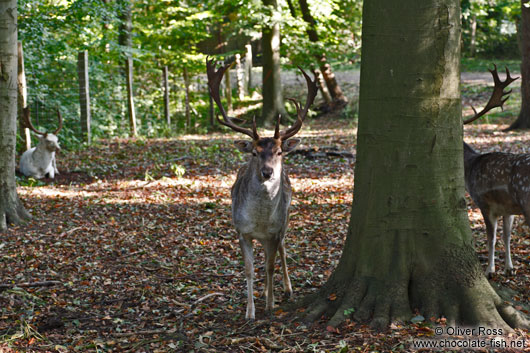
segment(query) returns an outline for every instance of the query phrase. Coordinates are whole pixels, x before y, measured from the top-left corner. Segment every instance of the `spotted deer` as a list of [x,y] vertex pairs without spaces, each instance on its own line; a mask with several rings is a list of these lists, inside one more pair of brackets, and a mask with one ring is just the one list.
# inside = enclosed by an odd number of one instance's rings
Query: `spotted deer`
[[[482,154],[473,150],[468,144],[464,142],[465,185],[468,192],[475,203],[480,209],[484,219],[487,235],[488,257],[488,264],[485,272],[487,276],[491,276],[495,271],[495,252],[497,225],[497,220],[501,215],[503,219],[503,240],[505,248],[505,274],[511,274],[513,270],[510,248],[511,230],[515,215],[525,215],[526,223],[530,225],[530,154],[517,154],[498,152],[494,152]],[[467,124],[479,118],[495,107],[502,107],[512,90],[505,92],[504,89],[518,78],[512,78],[506,67],[506,81],[500,81],[496,66],[494,70],[490,70],[494,81],[494,90],[485,108],[478,112],[474,109],[474,116],[463,122]]]
[[36,146],[24,152],[20,159],[20,172],[26,176],[38,179],[44,178],[47,175],[53,179],[55,174],[59,174],[56,164],[56,158],[55,153],[60,150],[60,148],[57,136],[62,127],[62,118],[59,110],[57,110],[58,120],[58,127],[53,133],[38,131],[32,124],[30,118],[30,112],[29,108],[24,108],[23,117],[25,125],[39,136],[39,141]]
[[217,116],[219,123],[228,127],[235,131],[249,136],[251,140],[235,140],[235,145],[240,151],[251,155],[249,162],[240,169],[231,191],[232,205],[232,221],[237,232],[245,266],[245,274],[247,285],[247,296],[246,319],[255,319],[255,310],[253,292],[254,265],[253,256],[253,241],[257,240],[262,244],[265,252],[265,268],[266,272],[265,285],[266,311],[270,311],[274,307],[273,278],[276,253],[280,256],[284,290],[287,295],[292,296],[292,289],[286,261],[285,238],[291,200],[292,190],[289,178],[283,166],[283,155],[291,151],[300,143],[300,139],[293,137],[301,128],[308,111],[317,93],[317,84],[300,68],[306,80],[308,91],[306,103],[302,109],[296,100],[289,98],[294,104],[297,110],[297,121],[286,130],[280,131],[280,117],[278,116],[273,137],[259,137],[254,118],[251,129],[245,128],[236,124],[227,114],[221,103],[219,92],[219,85],[229,64],[216,70],[213,60],[206,60],[209,90],[221,113],[223,119]]

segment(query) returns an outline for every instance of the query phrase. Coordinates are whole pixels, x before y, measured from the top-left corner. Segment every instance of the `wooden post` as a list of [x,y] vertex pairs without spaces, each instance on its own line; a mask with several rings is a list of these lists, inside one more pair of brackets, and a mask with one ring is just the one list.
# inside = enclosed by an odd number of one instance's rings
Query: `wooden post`
[[164,95],[164,114],[167,125],[170,127],[171,123],[170,111],[169,106],[170,102],[169,95],[169,81],[168,68],[166,64],[163,69],[163,73]]
[[245,46],[246,50],[244,64],[244,85],[247,95],[251,91],[252,79],[252,65],[253,67],[252,58],[252,47],[250,43]]
[[78,69],[79,91],[80,111],[80,115],[81,129],[83,137],[87,143],[91,144],[91,109],[90,104],[89,81],[88,54],[87,50],[78,52]]
[[18,105],[19,109],[18,114],[20,123],[21,135],[23,133],[24,138],[26,146],[26,150],[31,149],[31,136],[29,128],[27,128],[23,122],[22,118],[23,114],[23,109],[27,108],[28,104],[27,95],[27,88],[25,72],[24,63],[22,43],[19,40],[17,49],[18,51],[18,73],[17,77],[18,85]]
[[183,67],[183,76],[185,88],[185,109],[186,129],[191,132],[191,127],[190,96],[190,92],[189,87],[190,85],[188,72],[187,67]]
[[127,92],[128,112],[130,128],[130,135],[136,138],[137,134],[137,127],[135,113],[133,92],[133,88],[132,84],[133,80],[133,60],[129,55],[126,60],[126,76]]
[[235,54],[236,70],[236,78],[237,82],[238,96],[239,100],[243,100],[247,93],[245,89],[244,74],[243,69],[241,63],[241,55],[239,54]]

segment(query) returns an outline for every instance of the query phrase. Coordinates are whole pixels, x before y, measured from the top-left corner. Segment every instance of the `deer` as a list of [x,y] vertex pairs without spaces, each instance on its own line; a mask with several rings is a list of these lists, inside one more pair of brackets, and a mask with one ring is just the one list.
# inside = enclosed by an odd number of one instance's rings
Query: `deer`
[[60,148],[57,136],[62,127],[62,118],[59,110],[57,108],[58,122],[58,127],[53,133],[38,131],[31,122],[29,108],[24,108],[23,115],[24,122],[27,127],[39,136],[39,141],[36,146],[24,152],[20,159],[20,172],[28,177],[32,177],[36,179],[41,179],[48,175],[52,180],[55,176],[55,174],[59,174],[56,164],[56,158],[55,153],[60,150]]
[[[488,264],[484,274],[490,278],[495,272],[495,251],[497,227],[497,221],[499,217],[503,216],[503,239],[505,250],[505,274],[510,276],[513,272],[510,244],[511,238],[511,230],[515,215],[524,215],[526,223],[530,226],[530,154],[517,154],[500,152],[482,153],[477,152],[464,141],[464,154],[465,186],[475,204],[480,208],[486,227],[488,254]],[[512,78],[507,67],[505,81],[500,80],[495,64],[494,69],[490,71],[494,81],[494,88],[491,96],[485,107],[479,113],[472,107],[474,115],[462,123],[468,124],[476,120],[494,108],[498,107],[502,108],[512,90],[504,91],[506,87],[519,77]]]
[[300,105],[294,98],[288,98],[297,109],[297,120],[285,130],[280,131],[280,114],[278,116],[273,137],[262,137],[257,133],[255,116],[252,122],[252,130],[236,124],[240,121],[229,117],[222,105],[219,93],[219,85],[229,65],[222,66],[217,71],[213,60],[206,60],[209,91],[223,118],[216,116],[219,123],[247,136],[252,140],[234,140],[235,147],[240,151],[250,155],[250,160],[240,168],[231,190],[232,206],[231,204],[232,221],[237,233],[244,263],[244,271],[247,287],[247,302],[245,320],[255,320],[255,309],[253,292],[254,266],[253,241],[257,240],[262,244],[265,254],[265,289],[266,311],[270,312],[274,307],[273,279],[275,259],[278,253],[280,258],[284,292],[290,298],[293,292],[286,261],[285,235],[288,224],[289,212],[292,194],[292,189],[289,177],[283,166],[283,156],[296,148],[302,140],[293,137],[300,130],[317,93],[316,80],[313,80],[299,67],[306,81],[308,91],[305,105],[302,109]]

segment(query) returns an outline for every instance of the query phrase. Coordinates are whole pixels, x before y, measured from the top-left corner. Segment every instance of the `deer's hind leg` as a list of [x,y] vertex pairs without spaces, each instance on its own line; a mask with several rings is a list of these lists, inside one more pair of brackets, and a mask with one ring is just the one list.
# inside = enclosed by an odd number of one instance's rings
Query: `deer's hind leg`
[[263,242],[265,253],[265,265],[266,275],[265,286],[266,306],[266,310],[271,311],[274,307],[274,296],[273,292],[274,282],[274,271],[276,255],[280,242],[280,241],[275,239]]
[[286,253],[284,241],[282,240],[279,245],[279,252],[281,263],[283,281],[284,291],[291,298],[293,293],[292,289],[291,282],[289,277],[287,264],[286,261]]
[[511,275],[513,271],[513,266],[511,258],[511,252],[510,245],[512,224],[513,226],[514,215],[504,215],[503,218],[503,241],[505,249],[505,275]]

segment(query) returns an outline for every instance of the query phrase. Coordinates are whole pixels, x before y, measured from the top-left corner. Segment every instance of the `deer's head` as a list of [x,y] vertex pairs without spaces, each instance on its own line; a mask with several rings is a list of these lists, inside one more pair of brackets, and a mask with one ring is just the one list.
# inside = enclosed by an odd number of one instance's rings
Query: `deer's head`
[[244,128],[236,124],[233,118],[229,118],[221,103],[219,92],[219,86],[225,72],[230,65],[221,66],[216,72],[213,60],[207,60],[207,64],[208,84],[211,96],[219,108],[223,117],[223,121],[217,116],[219,123],[229,127],[235,131],[249,136],[252,140],[236,140],[235,144],[238,149],[245,153],[251,153],[253,160],[257,163],[259,171],[258,175],[261,181],[266,181],[280,176],[282,167],[282,155],[291,151],[300,143],[300,139],[292,137],[300,130],[309,108],[313,102],[318,90],[315,79],[313,80],[299,67],[306,80],[308,89],[306,104],[302,110],[300,104],[294,99],[288,98],[295,106],[297,110],[297,120],[292,126],[284,130],[280,131],[280,116],[278,116],[273,137],[260,137],[256,128],[255,117],[252,123],[252,129]]
[[30,110],[26,107],[23,112],[23,116],[25,125],[39,136],[39,142],[47,151],[51,152],[55,152],[60,150],[57,134],[58,134],[62,127],[62,118],[59,110],[57,108],[58,122],[58,127],[53,133],[47,132],[43,132],[36,129],[32,124],[30,118]]

